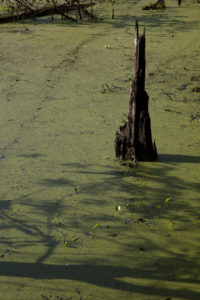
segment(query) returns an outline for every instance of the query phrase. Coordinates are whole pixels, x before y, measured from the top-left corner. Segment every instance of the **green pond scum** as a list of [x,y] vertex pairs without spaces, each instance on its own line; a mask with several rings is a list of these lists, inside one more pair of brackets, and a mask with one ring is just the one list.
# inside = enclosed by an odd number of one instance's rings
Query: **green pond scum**
[[[111,4],[101,2],[92,9],[99,18],[96,23],[80,22],[62,22],[59,17],[52,22],[45,18],[18,23],[0,24],[0,183],[0,300],[57,300],[82,299],[86,300],[169,299],[200,299],[200,260],[199,255],[200,237],[199,233],[200,225],[200,94],[198,88],[200,84],[200,33],[199,4],[195,1],[184,0],[179,8],[175,0],[166,0],[166,10],[146,11],[141,9],[148,1],[118,1],[115,5],[115,19],[111,19]],[[134,28],[136,16],[139,22],[141,32],[146,27],[146,90],[149,96],[149,106],[153,138],[156,142],[159,156],[158,162],[122,164],[115,159],[114,146],[115,134],[128,110],[129,87],[134,61]]]

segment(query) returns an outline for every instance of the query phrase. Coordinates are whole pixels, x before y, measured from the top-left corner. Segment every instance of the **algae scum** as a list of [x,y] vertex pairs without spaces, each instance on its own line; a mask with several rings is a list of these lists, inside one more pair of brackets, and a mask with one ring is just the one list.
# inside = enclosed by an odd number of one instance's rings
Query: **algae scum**
[[[141,11],[147,1],[130,1],[116,5],[115,19],[111,21],[111,5],[99,4],[94,10],[103,19],[94,24],[84,22],[70,23],[43,19],[23,24],[7,24],[0,27],[0,96],[1,102],[0,133],[0,172],[1,180],[0,203],[0,299],[40,300],[59,299],[200,299],[199,225],[200,123],[200,95],[198,91],[200,83],[199,26],[199,4],[186,0],[180,8],[175,1],[169,0],[165,11]],[[133,63],[133,46],[134,24],[136,15],[141,27],[146,26],[147,54],[146,89],[150,97],[150,111],[153,137],[156,141],[159,155],[158,163],[140,163],[132,168],[121,165],[115,160],[114,151],[115,133],[128,111],[128,94]]]

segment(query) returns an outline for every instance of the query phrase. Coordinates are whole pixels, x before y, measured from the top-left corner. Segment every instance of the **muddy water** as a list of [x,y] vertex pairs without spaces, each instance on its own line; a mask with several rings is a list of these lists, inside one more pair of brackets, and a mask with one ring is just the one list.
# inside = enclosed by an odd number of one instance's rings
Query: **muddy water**
[[[82,23],[63,23],[59,20],[52,23],[45,19],[23,24],[8,24],[0,26],[0,95],[1,99],[0,136],[0,171],[1,181],[0,204],[0,265],[1,299],[146,299],[199,299],[199,206],[200,140],[199,136],[200,122],[200,95],[197,91],[200,83],[199,28],[199,5],[186,0],[181,7],[169,0],[165,12],[150,12],[140,10],[147,1],[136,1],[117,4],[115,21],[110,19],[111,7],[103,4],[95,8],[102,20],[94,24]],[[114,147],[115,133],[128,110],[128,93],[133,62],[133,43],[134,23],[136,15],[142,27],[146,26],[147,48],[147,68],[146,89],[150,97],[150,109],[153,137],[156,141],[160,160],[155,163],[140,163],[130,168],[121,165],[115,160]]]

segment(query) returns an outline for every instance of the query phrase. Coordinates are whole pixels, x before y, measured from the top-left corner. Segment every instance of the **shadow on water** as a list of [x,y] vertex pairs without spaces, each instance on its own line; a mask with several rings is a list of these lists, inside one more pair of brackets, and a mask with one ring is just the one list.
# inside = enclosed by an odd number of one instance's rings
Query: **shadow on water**
[[[102,287],[138,293],[145,295],[157,295],[163,297],[165,296],[178,297],[182,299],[199,299],[199,293],[185,288],[181,290],[179,289],[172,289],[165,287],[156,287],[143,285],[141,280],[141,284],[129,283],[122,281],[124,277],[132,279],[149,279],[164,280],[168,278],[164,271],[155,266],[145,270],[146,266],[143,266],[139,269],[135,269],[105,265],[93,265],[89,264],[75,265],[68,265],[64,266],[58,265],[53,265],[37,263],[4,262],[0,262],[0,276],[9,276],[30,278],[39,279],[64,279],[84,282]],[[198,285],[200,282],[195,278],[191,282]],[[184,257],[178,258],[179,263],[185,261]],[[174,258],[175,267],[177,265],[176,257]],[[178,282],[184,282],[181,278]],[[180,275],[180,268],[177,273]],[[169,263],[172,263],[171,258]],[[188,265],[191,262],[187,261]],[[182,272],[185,272],[182,267]]]
[[[31,214],[38,216],[48,228],[47,232],[43,231],[38,223],[31,225],[29,219],[23,219],[9,213],[10,201],[0,200],[0,206],[1,218],[2,222],[0,228],[2,232],[14,228],[26,235],[26,239],[17,240],[1,237],[1,243],[8,247],[17,249],[45,244],[46,249],[42,255],[37,259],[36,263],[7,262],[5,257],[5,261],[0,262],[0,276],[10,276],[40,279],[63,279],[83,282],[106,288],[138,293],[142,295],[166,297],[177,297],[181,299],[199,299],[199,293],[187,285],[200,285],[198,272],[200,268],[199,261],[199,249],[192,239],[189,246],[185,245],[184,240],[176,240],[181,249],[191,247],[195,250],[192,255],[188,255],[186,250],[179,253],[173,250],[172,243],[165,247],[158,242],[159,235],[155,235],[154,240],[141,232],[140,240],[133,238],[132,233],[126,231],[123,216],[115,216],[114,220],[119,222],[117,229],[117,233],[127,236],[127,243],[107,236],[97,237],[103,241],[107,240],[130,254],[139,251],[141,244],[145,244],[145,248],[152,253],[160,251],[161,255],[157,254],[153,255],[154,259],[146,261],[141,258],[135,268],[112,266],[107,263],[101,264],[97,259],[94,265],[82,258],[80,264],[58,265],[44,264],[43,262],[53,254],[60,241],[55,239],[54,225],[52,223],[53,216],[61,211],[67,210],[69,213],[72,205],[67,200],[70,195],[49,203],[46,199],[40,202],[33,199],[20,198],[16,200],[20,205],[31,209]],[[131,168],[124,167],[108,163],[100,172],[98,166],[90,164],[86,165],[78,163],[63,164],[65,177],[52,179],[46,178],[38,182],[39,185],[50,188],[57,188],[67,186],[77,186],[70,175],[81,174],[89,177],[86,183],[81,186],[83,193],[81,202],[100,207],[108,202],[104,198],[114,202],[123,201],[123,206],[132,199],[137,204],[133,211],[127,207],[127,212],[132,214],[133,223],[137,225],[139,220],[145,221],[142,226],[155,221],[158,215],[153,202],[158,194],[160,199],[164,199],[169,195],[169,191],[173,190],[173,199],[180,198],[184,190],[192,190],[200,194],[200,185],[195,183],[170,176],[170,172],[179,164],[199,163],[200,159],[198,156],[160,154],[158,163],[155,163],[153,169],[146,164],[140,164]],[[195,230],[200,214],[191,201],[175,201],[171,202],[167,209],[160,210],[159,217],[163,220],[176,219],[177,224],[190,224],[190,230]],[[105,220],[105,216],[99,214],[95,217],[91,214],[79,216],[79,225],[84,234],[90,224]],[[67,218],[67,224],[57,224],[61,232],[69,231],[74,228],[74,221],[70,212]],[[147,194],[145,194],[144,185],[136,184],[137,181],[157,183],[157,186],[149,185]],[[165,286],[163,281],[167,281],[177,285],[176,288]],[[161,285],[146,284],[146,280],[154,280]],[[144,196],[148,199],[146,206],[140,203]],[[177,215],[177,209],[185,213]],[[126,180],[133,177],[133,183]],[[182,227],[177,227],[177,230],[182,230]],[[185,284],[184,288],[178,285]],[[185,274],[190,274],[186,279]],[[112,190],[113,194],[108,194]]]
[[[138,5],[138,1],[128,1],[129,8],[128,10],[134,12],[130,15],[127,11],[127,3],[120,3],[119,7],[116,7],[116,16],[114,20],[108,17],[104,19],[98,16],[99,10],[98,5],[96,12],[97,20],[95,23],[88,20],[74,22],[69,20],[61,20],[61,17],[57,15],[55,16],[54,20],[50,20],[50,17],[44,17],[38,18],[34,20],[26,20],[15,23],[13,21],[13,26],[20,24],[24,26],[33,25],[40,25],[49,26],[54,25],[65,27],[71,27],[88,26],[98,27],[100,23],[106,24],[112,26],[116,28],[126,28],[127,31],[130,26],[131,32],[126,31],[133,36],[133,30],[136,18],[137,18],[139,22],[150,28],[157,30],[159,27],[159,30],[163,28],[167,33],[165,34],[169,35],[169,27],[171,32],[176,31],[190,31],[199,27],[200,21],[188,21],[188,17],[186,11],[185,13],[186,8],[180,12],[182,12],[182,15],[177,16],[176,10],[174,10],[174,7],[169,7],[165,10],[151,11],[144,11],[141,6],[138,12],[138,6],[135,10],[135,5]],[[110,11],[110,3],[104,3],[101,9]],[[35,32],[26,29],[20,33],[30,34]],[[9,33],[15,33],[20,32],[15,29],[11,29],[6,31]],[[95,9],[96,5],[94,8],[94,15],[95,13]]]
[[10,207],[10,201],[4,200],[0,200],[0,210],[8,210]]
[[30,158],[35,158],[44,157],[47,155],[39,153],[35,152],[37,153],[25,153],[17,156],[19,157]]
[[[158,212],[157,205],[161,206],[159,210],[159,217],[165,220],[176,220],[176,222],[191,222],[190,227],[195,228],[200,216],[199,210],[196,208],[197,202],[197,197],[200,193],[200,184],[184,176],[183,178],[175,175],[174,173],[180,165],[185,167],[182,169],[187,173],[187,164],[195,164],[200,162],[200,156],[179,155],[167,154],[161,154],[159,157],[159,162],[154,164],[153,168],[145,164],[139,164],[139,166],[115,168],[109,165],[105,166],[107,170],[99,171],[92,170],[86,166],[78,166],[79,170],[68,170],[74,167],[74,163],[65,165],[67,167],[66,174],[84,174],[90,178],[88,184],[81,186],[87,196],[87,201],[85,200],[86,205],[92,205],[99,194],[105,195],[113,190],[113,195],[109,201],[112,201],[123,206],[127,206],[129,211],[134,213],[135,219],[140,218],[141,214],[145,218],[152,220],[158,216]],[[163,201],[170,197],[170,205],[166,208]],[[101,201],[97,201],[95,205],[101,205]],[[98,221],[102,221],[101,217],[99,217]],[[133,206],[128,204],[134,203]],[[97,182],[94,178],[98,178]],[[193,197],[188,199],[187,197]]]
[[73,183],[69,180],[64,178],[59,178],[57,179],[45,179],[41,181],[40,180],[40,184],[47,186],[64,186],[68,185],[71,186],[72,184]]
[[160,161],[158,162],[173,163],[199,163],[200,161],[200,156],[195,156],[172,154],[160,154],[158,160]]

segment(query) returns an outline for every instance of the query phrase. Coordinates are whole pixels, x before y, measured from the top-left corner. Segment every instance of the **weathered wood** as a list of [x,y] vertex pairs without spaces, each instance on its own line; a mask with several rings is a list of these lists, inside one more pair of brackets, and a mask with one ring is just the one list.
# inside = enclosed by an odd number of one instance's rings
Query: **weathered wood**
[[158,156],[156,147],[155,143],[156,142],[152,143],[151,127],[151,123],[148,111],[148,101],[149,97],[145,90],[145,30],[141,37],[139,37],[138,28],[138,24],[136,20],[135,35],[135,64],[132,85],[130,89],[129,100],[129,111],[126,123],[116,132],[115,149],[116,157],[122,160],[148,161],[152,161],[156,160]]
[[[71,18],[68,16],[68,12],[73,11],[78,11],[80,18],[82,18],[81,13],[82,10],[86,15],[86,9],[91,6],[95,5],[96,4],[91,2],[84,4],[80,4],[78,0],[77,3],[72,3],[72,5],[68,3],[63,4],[59,5],[50,5],[35,9],[31,8],[29,8],[26,10],[22,12],[16,13],[11,14],[13,15],[1,16],[0,17],[0,23],[4,23],[9,22],[16,21],[33,18],[46,16],[55,14],[59,14],[65,17],[74,20],[76,19]],[[87,10],[87,15],[90,16],[90,14]]]

